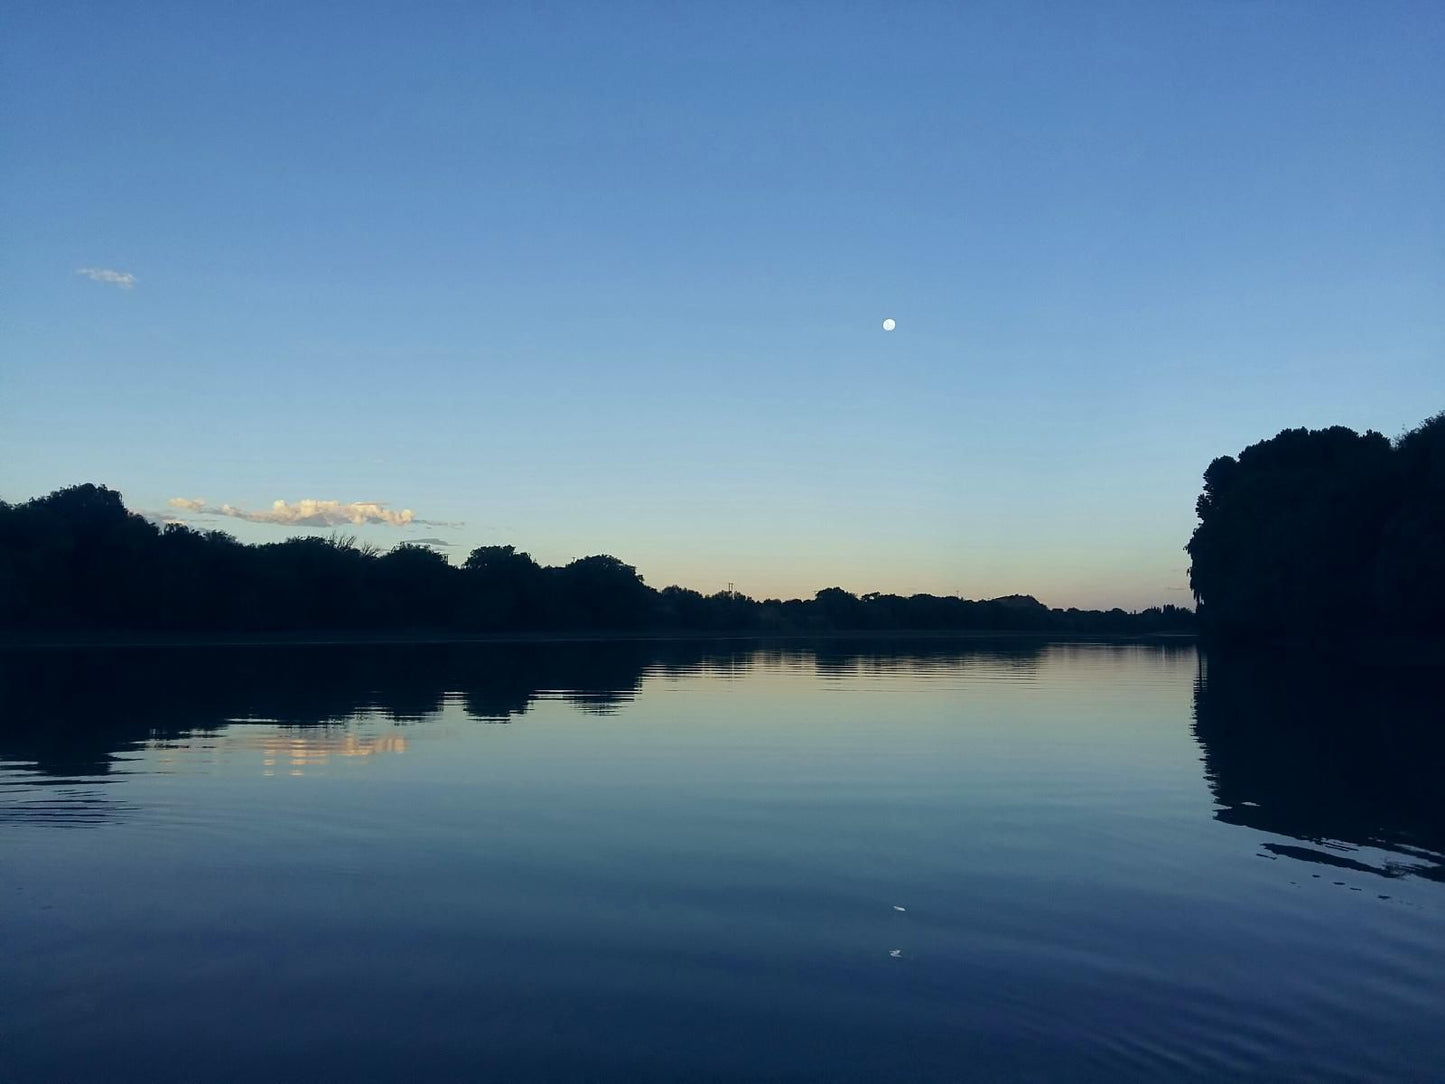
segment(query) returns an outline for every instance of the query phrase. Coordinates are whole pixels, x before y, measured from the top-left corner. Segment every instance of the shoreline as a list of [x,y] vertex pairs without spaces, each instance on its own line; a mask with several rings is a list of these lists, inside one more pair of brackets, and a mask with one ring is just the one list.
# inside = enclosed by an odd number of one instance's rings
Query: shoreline
[[1072,632],[1061,630],[852,630],[765,632],[740,631],[616,632],[585,631],[565,632],[452,634],[379,632],[375,633],[327,632],[260,634],[217,633],[204,635],[164,636],[133,634],[79,634],[70,637],[54,635],[32,638],[0,637],[0,651],[57,650],[228,648],[255,647],[436,646],[610,643],[647,643],[727,641],[762,642],[807,642],[853,640],[894,641],[928,641],[1027,640],[1066,643],[1195,643],[1198,637],[1192,632],[1108,633]]

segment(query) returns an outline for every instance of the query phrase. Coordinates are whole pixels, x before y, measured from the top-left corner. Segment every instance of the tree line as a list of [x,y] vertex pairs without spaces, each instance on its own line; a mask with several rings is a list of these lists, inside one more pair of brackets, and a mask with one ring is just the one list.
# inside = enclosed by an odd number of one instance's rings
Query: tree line
[[1360,634],[1445,635],[1445,415],[1442,411],[1393,442],[1373,430],[1362,435],[1343,427],[1287,430],[1209,465],[1196,507],[1199,522],[1186,548],[1191,558],[1190,578],[1202,631],[1213,638],[1241,640],[1301,636],[1331,640]]
[[266,544],[244,544],[225,532],[173,523],[159,526],[125,508],[120,494],[102,485],[82,484],[14,505],[0,502],[0,628],[23,634],[98,631],[157,633],[447,632],[451,633],[646,632],[812,633],[839,630],[953,631],[982,630],[1119,634],[1190,631],[1194,612],[1171,604],[1135,612],[1049,608],[1028,595],[978,601],[929,595],[855,594],[833,586],[808,599],[755,599],[731,590],[708,595],[680,586],[653,589],[630,565],[611,555],[586,556],[561,566],[546,566],[510,545],[479,546],[458,567],[428,546],[404,543],[383,552],[344,536],[303,536]]

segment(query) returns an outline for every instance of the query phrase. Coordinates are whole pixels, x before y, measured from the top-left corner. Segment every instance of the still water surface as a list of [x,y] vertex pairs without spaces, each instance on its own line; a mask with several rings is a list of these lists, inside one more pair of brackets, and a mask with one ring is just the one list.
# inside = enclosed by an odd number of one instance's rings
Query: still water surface
[[615,1080],[1438,1080],[1445,1076],[1445,861],[1438,672],[1340,673],[1269,660],[1201,658],[1191,646],[900,642],[787,646],[652,644],[9,652],[0,669],[0,1081],[496,1079]]

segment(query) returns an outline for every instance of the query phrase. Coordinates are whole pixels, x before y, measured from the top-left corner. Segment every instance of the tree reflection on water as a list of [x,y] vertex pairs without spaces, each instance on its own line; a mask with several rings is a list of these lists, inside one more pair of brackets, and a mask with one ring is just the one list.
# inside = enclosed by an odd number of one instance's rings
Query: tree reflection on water
[[1413,874],[1445,881],[1445,808],[1439,790],[1441,764],[1445,764],[1445,733],[1439,714],[1440,671],[1425,667],[1362,667],[1273,654],[1213,653],[1203,661],[1194,694],[1195,734],[1203,750],[1206,776],[1218,804],[1218,820],[1296,839],[1312,847],[1266,841],[1264,849],[1275,855],[1389,877]]

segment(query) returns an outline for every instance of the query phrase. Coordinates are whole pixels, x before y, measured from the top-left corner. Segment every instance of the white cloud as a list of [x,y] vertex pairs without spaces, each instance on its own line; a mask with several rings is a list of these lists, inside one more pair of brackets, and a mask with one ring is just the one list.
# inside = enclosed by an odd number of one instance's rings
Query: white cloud
[[136,279],[133,273],[102,268],[81,268],[75,273],[88,277],[94,281],[119,287],[128,290],[136,286]]
[[203,499],[171,498],[167,503],[172,507],[196,514],[226,516],[251,522],[303,527],[378,524],[399,527],[424,524],[439,526],[451,526],[417,518],[411,509],[393,511],[382,502],[341,502],[333,500],[304,499],[291,503],[277,499],[268,511],[251,511],[228,504],[208,506]]
[[345,524],[358,525],[377,523],[395,526],[407,526],[415,520],[414,514],[409,508],[395,513],[378,502],[356,502],[344,503],[332,500],[304,499],[291,504],[283,500],[276,500],[268,512],[251,512],[229,505],[222,505],[219,513],[253,522],[263,522],[294,526],[332,526]]

